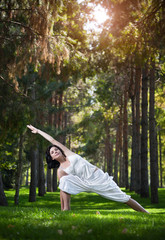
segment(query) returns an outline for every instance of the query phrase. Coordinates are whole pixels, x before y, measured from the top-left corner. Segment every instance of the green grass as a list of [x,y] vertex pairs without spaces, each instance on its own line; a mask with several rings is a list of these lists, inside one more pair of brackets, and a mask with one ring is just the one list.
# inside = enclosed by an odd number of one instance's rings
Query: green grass
[[[99,240],[111,239],[115,240],[132,239],[134,240],[139,239],[149,240],[153,239],[160,240],[165,240],[165,189],[159,189],[159,204],[154,205],[150,204],[150,200],[146,199],[141,199],[134,193],[127,192],[152,214],[147,214],[136,212],[128,207],[127,205],[110,201],[103,198],[95,194],[83,193],[72,197],[71,205],[72,211],[60,212],[60,202],[59,191],[55,193],[48,193],[43,197],[37,197],[37,201],[32,203],[28,202],[28,198],[29,190],[25,188],[21,188],[20,195],[20,203],[18,207],[14,206],[14,190],[6,191],[6,195],[8,199],[9,207],[0,207],[0,239],[10,239],[15,240],[22,239],[36,240],[41,239],[45,240],[64,239],[79,240],[83,239],[88,240]],[[97,214],[98,210],[100,214]]]

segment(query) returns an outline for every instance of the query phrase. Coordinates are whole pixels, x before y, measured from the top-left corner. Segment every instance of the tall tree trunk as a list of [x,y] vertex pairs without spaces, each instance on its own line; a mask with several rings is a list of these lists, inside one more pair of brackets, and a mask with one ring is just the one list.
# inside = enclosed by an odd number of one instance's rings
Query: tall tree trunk
[[16,181],[15,188],[16,188],[14,200],[15,200],[15,205],[18,205],[19,203],[19,193],[20,185],[22,170],[22,158],[23,142],[23,134],[20,134],[19,147],[19,155],[17,167],[16,176]]
[[140,148],[141,150],[140,143],[140,94],[141,76],[141,68],[137,67],[136,66],[135,79],[135,98],[136,110],[135,127],[135,143],[136,141],[135,148],[135,184],[135,192],[139,194],[140,194],[141,188],[141,163]]
[[125,166],[122,152],[124,151],[120,151],[119,161],[120,163],[120,171],[119,186],[121,187],[125,187]]
[[[159,159],[158,154],[158,129],[155,125],[156,137],[156,155],[157,163],[157,167],[158,171],[157,169],[158,173],[157,172],[158,176],[158,188],[159,186],[159,168],[158,164],[159,166],[158,160],[159,162],[158,157]],[[155,123],[156,125],[156,122]]]
[[30,185],[29,184],[29,173],[30,167],[31,163],[30,165],[31,160],[30,155],[30,151],[26,151],[26,159],[28,166],[27,165],[26,176],[26,186]]
[[[30,154],[31,170],[31,174],[30,187],[29,198],[29,202],[35,202],[36,200],[36,195],[37,179],[37,149],[35,145],[33,143],[33,149],[31,146]],[[33,77],[34,88],[33,86],[32,91],[32,98],[35,102],[36,96],[35,81],[35,77]],[[32,107],[33,109],[34,114],[36,111],[34,104]]]
[[147,65],[145,65],[143,70],[142,73],[142,118],[141,123],[142,127],[141,140],[141,197],[149,197],[148,175],[148,134],[148,110],[148,82],[147,69]]
[[[47,168],[49,167],[47,166],[46,182],[47,188],[47,192],[52,192],[52,175],[51,177],[52,172],[51,169]],[[57,109],[57,99],[55,93],[56,92],[53,92],[50,100],[50,105],[52,108],[52,105],[55,105],[55,112]],[[51,126],[53,126],[53,121],[54,119],[54,124],[55,124],[57,120],[56,117],[56,112],[53,113],[53,115],[50,111],[49,114],[49,126],[53,127]],[[55,127],[56,129],[56,124]]]
[[47,166],[47,192],[52,192],[52,187],[51,174],[51,168],[50,170]]
[[58,112],[57,114],[58,106],[58,98],[57,94],[54,94],[54,103],[56,111],[55,110],[54,117],[54,125],[56,130],[58,127],[58,119],[57,121],[58,117]]
[[62,112],[63,98],[63,92],[61,91],[59,95],[59,100],[58,105],[59,103],[58,108],[59,110],[58,115],[58,128],[62,130],[62,116],[63,110]]
[[37,150],[35,149],[31,149],[31,178],[30,187],[29,202],[35,202],[36,200],[36,194],[37,178]]
[[119,152],[120,154],[119,150],[120,152],[119,139],[119,126],[117,126],[116,134],[116,138],[115,151],[115,156],[114,171],[114,180],[118,185],[118,169],[119,157]]
[[127,107],[128,96],[127,89],[127,84],[125,85],[124,96],[124,105],[123,122],[123,153],[124,169],[124,184],[127,190],[129,188],[128,177],[128,124]]
[[158,203],[158,168],[157,149],[156,133],[155,120],[155,76],[154,78],[155,72],[155,67],[153,62],[152,64],[152,68],[150,71],[150,100],[149,123],[150,141],[150,168],[151,186],[151,203]]
[[113,163],[112,159],[113,161],[112,156],[112,152],[110,138],[110,134],[109,125],[106,119],[105,122],[105,130],[106,134],[105,143],[105,157],[107,164],[107,171],[110,176],[112,176]]
[[27,168],[26,173],[26,181],[25,185],[28,186],[28,182],[29,174],[29,168]]
[[[56,92],[53,96],[53,100],[56,110],[56,111],[54,115],[54,121],[53,123],[55,127],[55,129],[60,130],[62,130],[62,111],[61,107],[62,109],[63,99],[63,93],[61,93],[57,95],[57,94]],[[53,192],[57,191],[57,169],[53,169],[52,184],[52,190]],[[59,136],[58,135],[57,140],[62,143],[61,138],[61,136]]]
[[135,116],[136,118],[135,112],[136,108],[135,107],[135,91],[134,74],[134,66],[131,58],[131,66],[130,64],[131,70],[131,74],[130,78],[129,89],[128,94],[129,92],[129,97],[131,100],[132,118],[132,142],[131,151],[132,149],[131,156],[131,174],[130,187],[130,191],[134,191],[135,189],[135,156],[136,138],[136,133]]
[[163,185],[163,177],[162,172],[163,174],[162,165],[162,146],[161,133],[161,129],[159,125],[159,132],[158,130],[159,138],[159,162],[160,176],[160,186],[162,189]]
[[46,192],[45,187],[45,176],[44,171],[43,156],[43,152],[42,145],[40,145],[39,148],[39,161],[38,176],[38,195],[40,196],[44,196],[45,192]]
[[123,106],[122,101],[122,97],[121,99],[121,103],[120,110],[119,121],[116,132],[116,138],[115,151],[115,155],[114,170],[114,179],[117,184],[118,182],[118,168],[119,160],[119,156],[122,146],[122,110]]
[[110,158],[111,170],[110,171],[113,176],[113,144],[114,143],[110,142]]
[[119,156],[120,162],[120,169],[119,173],[120,171],[119,183],[120,187],[125,187],[125,164],[123,156],[123,145],[124,147],[123,139],[124,141],[123,132],[123,124],[124,120],[123,111],[123,97],[122,95],[121,102],[120,117],[119,128],[120,126],[119,131],[119,154],[120,158]]
[[8,206],[7,198],[6,197],[4,191],[2,179],[1,170],[0,172],[0,206]]
[[55,169],[57,168],[53,169],[53,175],[52,182],[53,192],[56,192],[57,190],[57,169]]
[[131,162],[131,178],[130,187],[130,191],[134,191],[135,189],[135,155],[136,139],[135,137],[136,133],[135,118],[135,103],[134,99],[135,101],[134,95],[131,99],[132,107],[132,147]]

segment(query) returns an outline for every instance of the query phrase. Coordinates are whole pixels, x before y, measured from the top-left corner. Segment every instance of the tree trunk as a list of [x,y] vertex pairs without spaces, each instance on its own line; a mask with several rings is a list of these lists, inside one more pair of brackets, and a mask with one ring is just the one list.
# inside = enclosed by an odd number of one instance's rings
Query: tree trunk
[[127,189],[129,188],[128,179],[128,124],[127,107],[128,96],[127,89],[127,84],[125,85],[124,96],[124,105],[123,122],[123,154],[124,170],[124,185],[126,188]]
[[142,118],[141,123],[142,127],[141,140],[141,197],[149,197],[148,174],[148,133],[148,110],[148,97],[147,99],[148,93],[148,79],[147,72],[147,68],[146,64],[142,72]]
[[58,120],[58,115],[57,111],[58,107],[58,98],[57,94],[52,95],[54,96],[54,103],[56,111],[54,114],[54,126],[56,130],[58,127],[58,122],[57,118]]
[[[29,198],[29,202],[35,202],[36,200],[36,195],[37,179],[37,149],[35,145],[34,144],[33,142],[33,149],[31,146],[30,155],[31,168],[31,172],[30,189]],[[35,80],[35,76],[33,79],[34,87],[32,89],[32,98],[35,102],[36,97]],[[36,111],[35,107],[33,104],[32,106],[34,114]]]
[[116,134],[116,138],[115,151],[115,156],[114,171],[114,180],[118,185],[118,169],[119,155],[119,126],[117,126]]
[[123,135],[123,124],[124,120],[123,117],[124,119],[123,112],[123,96],[121,99],[120,119],[119,126],[119,154],[120,158],[119,156],[120,162],[120,172],[119,170],[120,174],[119,183],[120,187],[125,187],[125,165],[123,155],[123,145],[124,147],[123,140],[124,140]]
[[157,149],[156,133],[155,120],[155,76],[154,78],[155,72],[155,68],[154,64],[152,64],[152,68],[150,71],[150,99],[149,118],[149,123],[150,141],[150,168],[151,186],[151,203],[158,203],[158,168]]
[[135,98],[133,97],[131,98],[132,106],[132,148],[131,163],[131,178],[130,187],[130,191],[134,191],[135,189],[135,153],[136,141],[135,137],[136,133],[135,120],[135,100],[134,102]]
[[128,94],[129,92],[129,97],[131,100],[132,117],[132,142],[131,151],[132,149],[131,156],[131,176],[130,187],[130,191],[134,191],[135,189],[135,156],[136,140],[136,134],[135,117],[136,117],[135,112],[136,108],[135,107],[135,91],[134,74],[134,67],[131,58],[131,74],[130,78],[129,89]]
[[7,198],[6,197],[4,191],[2,179],[1,170],[0,172],[0,206],[8,206]]
[[120,151],[120,157],[119,155],[120,163],[120,171],[119,186],[121,187],[125,187],[125,168],[122,152],[124,151]]
[[[155,125],[156,137],[156,154],[157,164],[157,168],[158,174],[157,172],[158,178],[158,188],[159,186],[159,168],[158,164],[159,166],[158,160],[159,162],[158,157],[159,159],[158,154],[158,129]],[[156,126],[156,123],[155,124]]]
[[118,168],[119,160],[119,156],[122,146],[122,109],[123,105],[122,102],[122,98],[121,100],[120,113],[118,127],[117,125],[116,136],[115,152],[115,156],[114,171],[114,180],[118,185]]
[[[54,101],[56,110],[58,110],[54,115],[54,125],[57,130],[60,131],[62,130],[62,112],[63,96],[63,91],[62,93],[54,94]],[[53,169],[52,184],[52,192],[57,191],[57,169]],[[61,136],[57,136],[57,140],[62,143],[64,143],[60,140],[62,140],[62,137]]]
[[57,190],[57,169],[53,169],[53,173],[52,182],[53,192],[56,192]]
[[159,162],[160,176],[160,186],[162,189],[163,185],[163,177],[162,172],[163,174],[162,163],[162,146],[161,133],[161,129],[159,125],[159,132],[158,130],[159,138]]
[[29,174],[29,166],[26,171],[26,184],[24,185],[28,186],[28,182]]
[[114,143],[110,142],[110,157],[111,171],[110,169],[112,176],[113,174],[113,144]]
[[62,112],[63,98],[63,92],[60,92],[59,96],[58,107],[58,128],[59,130],[62,129],[62,114],[63,110]]
[[136,66],[135,85],[135,103],[136,107],[135,130],[135,157],[135,192],[139,194],[140,194],[141,188],[141,166],[140,149],[140,94],[141,76],[141,68],[137,67]]
[[52,192],[52,184],[51,181],[52,183],[51,178],[51,168],[50,170],[47,166],[47,192]]
[[42,146],[40,146],[39,149],[39,161],[38,176],[38,195],[40,196],[44,196],[45,192],[46,192],[45,189],[45,177],[44,170],[43,157],[43,153]]
[[112,150],[111,147],[110,136],[109,125],[107,121],[105,119],[105,130],[106,134],[105,145],[105,157],[107,164],[107,171],[110,176],[112,176],[113,161],[111,160],[113,160],[112,157],[112,152],[111,154]]
[[[52,127],[54,123],[56,129],[56,125],[57,119],[56,120],[57,112],[56,114],[57,108],[57,97],[54,91],[52,94],[52,96],[50,100],[50,104],[52,108],[52,105],[55,105],[55,110],[53,114],[50,111],[49,114],[49,126],[51,126]],[[46,182],[47,188],[47,192],[52,192],[52,179],[51,181],[52,175],[51,177],[52,172],[51,169],[47,168],[49,167],[47,166]]]
[[16,190],[14,199],[15,201],[15,205],[18,205],[19,203],[19,193],[20,185],[22,170],[22,158],[23,142],[23,134],[20,135],[19,146],[19,157],[17,167],[16,175],[16,179],[15,183],[16,182],[15,186]]
[[30,187],[29,202],[35,202],[36,200],[36,194],[37,178],[37,150],[35,149],[31,149],[31,178]]

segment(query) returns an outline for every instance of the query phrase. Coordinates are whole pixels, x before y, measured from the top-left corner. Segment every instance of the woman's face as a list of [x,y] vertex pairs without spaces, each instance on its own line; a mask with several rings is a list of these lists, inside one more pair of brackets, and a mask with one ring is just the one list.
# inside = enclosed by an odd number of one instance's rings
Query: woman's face
[[63,155],[59,149],[53,146],[54,147],[51,147],[50,151],[50,155],[53,161],[54,160],[58,160],[59,157],[63,156]]

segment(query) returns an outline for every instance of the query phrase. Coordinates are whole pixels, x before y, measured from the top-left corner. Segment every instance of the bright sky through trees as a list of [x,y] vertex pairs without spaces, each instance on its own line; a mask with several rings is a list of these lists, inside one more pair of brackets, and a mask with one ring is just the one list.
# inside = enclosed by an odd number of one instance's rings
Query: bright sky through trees
[[106,15],[106,10],[102,7],[99,5],[95,7],[92,14],[94,18],[98,24],[103,24],[108,18],[107,13]]
[[[94,11],[91,11],[90,17],[92,20],[93,21],[89,20],[88,19],[88,23],[87,23],[85,28],[87,29],[85,30],[92,30],[99,31],[103,28],[102,27],[101,25],[110,17],[106,14],[106,10],[99,4],[97,6],[92,3],[88,3],[88,6],[94,9],[92,10]],[[78,0],[79,3],[81,3],[84,1],[82,0]]]

